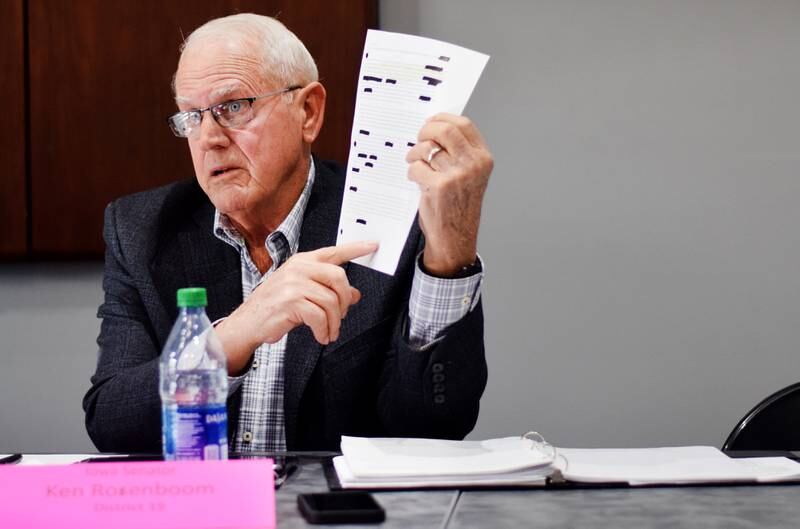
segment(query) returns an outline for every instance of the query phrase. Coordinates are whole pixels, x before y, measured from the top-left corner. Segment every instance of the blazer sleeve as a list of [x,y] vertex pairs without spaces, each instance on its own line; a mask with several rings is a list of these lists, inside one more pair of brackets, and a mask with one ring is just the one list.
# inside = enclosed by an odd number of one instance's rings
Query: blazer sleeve
[[[378,414],[388,435],[402,437],[427,437],[453,439],[462,439],[474,428],[479,412],[479,401],[487,383],[487,365],[485,359],[482,299],[469,313],[446,329],[442,337],[432,346],[421,350],[408,343],[407,313],[400,315],[394,328],[391,345],[383,365],[378,402]],[[415,257],[424,248],[424,238],[420,236]]]
[[487,383],[487,370],[483,339],[483,319],[482,306],[480,301],[475,308],[460,320],[447,329],[443,337],[432,348],[421,350],[412,347],[404,336],[402,324],[397,325],[393,338],[393,345],[384,364],[378,406],[378,411],[388,436],[403,437],[426,437],[450,439],[463,439],[475,426],[479,411],[479,401]]
[[83,399],[83,406],[88,434],[100,451],[129,452],[161,452],[159,378],[158,368],[159,354],[155,333],[131,272],[131,265],[122,251],[117,229],[116,205],[112,203],[105,209],[104,236],[106,245],[104,277],[103,281],[104,301],[98,310],[98,317],[102,319],[100,334],[97,340],[99,350],[96,371],[91,378],[91,387]]

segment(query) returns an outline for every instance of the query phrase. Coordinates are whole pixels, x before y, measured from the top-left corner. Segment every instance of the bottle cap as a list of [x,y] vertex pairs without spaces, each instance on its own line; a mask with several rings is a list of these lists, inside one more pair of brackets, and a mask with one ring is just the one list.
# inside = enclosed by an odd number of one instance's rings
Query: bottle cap
[[201,287],[196,287],[192,288],[182,288],[177,291],[177,305],[179,308],[190,307],[203,307],[207,306],[207,298],[206,289]]

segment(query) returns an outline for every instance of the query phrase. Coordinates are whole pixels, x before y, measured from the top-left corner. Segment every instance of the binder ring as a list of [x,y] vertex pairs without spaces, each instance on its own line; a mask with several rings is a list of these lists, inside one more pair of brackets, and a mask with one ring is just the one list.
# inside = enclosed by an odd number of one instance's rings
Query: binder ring
[[553,464],[558,456],[556,447],[546,441],[542,435],[535,431],[529,431],[521,436],[521,438],[532,442],[531,449],[536,450],[546,456],[549,460],[547,464]]

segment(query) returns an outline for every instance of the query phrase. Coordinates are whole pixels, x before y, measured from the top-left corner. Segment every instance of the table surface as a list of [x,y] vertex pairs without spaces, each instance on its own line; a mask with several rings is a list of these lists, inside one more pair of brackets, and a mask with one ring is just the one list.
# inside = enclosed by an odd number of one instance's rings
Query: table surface
[[[372,527],[412,529],[439,528],[525,528],[529,527],[572,528],[718,528],[730,529],[795,527],[800,519],[800,488],[796,485],[761,485],[757,486],[734,486],[629,488],[495,490],[374,492],[373,496],[387,513],[384,524],[331,525],[325,527]],[[306,523],[297,510],[297,494],[328,491],[323,469],[318,459],[300,457],[297,469],[276,492],[278,529],[322,527]],[[26,455],[29,464],[50,464],[80,459],[76,456],[58,456]]]
[[298,468],[276,492],[276,502],[278,529],[284,529],[314,527],[345,527],[360,528],[371,527],[412,529],[441,528],[453,502],[458,493],[454,491],[418,491],[373,493],[374,497],[386,512],[386,521],[381,524],[327,525],[323,526],[307,524],[298,512],[297,505],[297,494],[328,491],[322,465],[315,461],[301,462]]
[[[529,527],[568,528],[716,528],[737,529],[742,528],[795,527],[800,519],[800,489],[795,485],[760,485],[756,486],[724,486],[551,490],[446,491],[374,492],[373,495],[386,511],[386,523],[374,527],[396,528],[525,528]],[[302,465],[277,493],[278,528],[317,527],[305,523],[297,511],[296,498],[298,493],[326,491],[327,487],[321,466],[317,462]],[[330,527],[371,527],[367,525],[329,526]]]
[[461,495],[448,528],[529,527],[568,528],[691,528],[695,529],[712,528],[738,529],[743,528],[783,528],[796,527],[800,518],[800,489],[796,486],[730,486],[726,487],[676,487],[547,491],[549,490],[465,492]]

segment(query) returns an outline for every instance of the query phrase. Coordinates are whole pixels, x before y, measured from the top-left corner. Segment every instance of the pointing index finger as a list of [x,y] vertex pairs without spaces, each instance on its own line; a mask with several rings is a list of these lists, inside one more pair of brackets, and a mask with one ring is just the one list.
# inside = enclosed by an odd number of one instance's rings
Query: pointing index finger
[[363,256],[370,254],[376,251],[379,245],[376,241],[355,241],[334,246],[326,247],[310,252],[315,256],[318,261],[336,265],[340,265],[357,258]]

